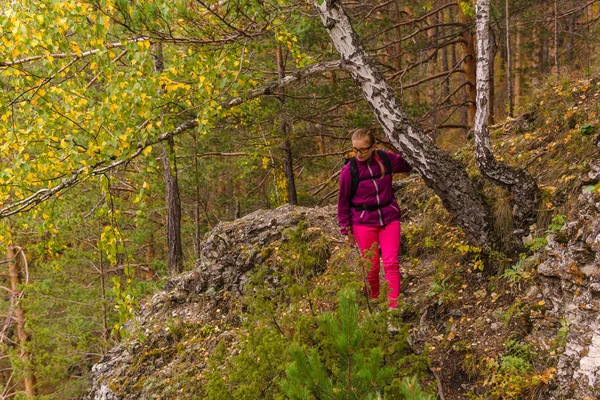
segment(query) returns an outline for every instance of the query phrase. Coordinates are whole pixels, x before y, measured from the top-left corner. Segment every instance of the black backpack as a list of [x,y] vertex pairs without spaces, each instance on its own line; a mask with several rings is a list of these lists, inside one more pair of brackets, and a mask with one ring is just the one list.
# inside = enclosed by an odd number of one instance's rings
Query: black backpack
[[[343,160],[345,164],[350,163],[351,181],[351,195],[350,199],[351,203],[356,193],[358,186],[359,182],[363,180],[374,179],[370,177],[359,178],[358,168],[356,159],[355,155],[351,157],[347,157]],[[386,153],[382,150],[375,150],[375,154],[380,158],[384,165],[385,169],[385,174],[391,174],[391,163]]]

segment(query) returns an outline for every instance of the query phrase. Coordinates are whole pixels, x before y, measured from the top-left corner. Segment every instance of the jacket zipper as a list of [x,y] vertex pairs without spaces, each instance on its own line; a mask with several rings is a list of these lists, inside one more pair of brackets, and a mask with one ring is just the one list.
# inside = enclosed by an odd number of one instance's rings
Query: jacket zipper
[[[367,163],[367,166],[370,172],[372,181],[373,181],[376,191],[376,195],[377,203],[378,207],[381,204],[380,201],[378,185],[377,184],[372,170],[370,164]],[[383,226],[383,220],[381,210],[379,207],[377,210],[378,212],[380,225]]]

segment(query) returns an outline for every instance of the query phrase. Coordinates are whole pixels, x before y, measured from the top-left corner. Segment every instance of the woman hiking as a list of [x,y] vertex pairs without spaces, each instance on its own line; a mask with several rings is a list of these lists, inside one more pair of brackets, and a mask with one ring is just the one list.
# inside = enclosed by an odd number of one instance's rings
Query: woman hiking
[[340,188],[338,198],[338,219],[342,235],[346,235],[346,243],[353,247],[356,242],[362,255],[367,251],[373,251],[368,270],[366,286],[370,298],[378,298],[380,289],[379,277],[380,263],[380,250],[384,266],[385,276],[389,289],[388,299],[390,308],[396,308],[401,286],[399,266],[400,238],[401,231],[400,222],[400,209],[392,190],[392,173],[410,172],[412,168],[401,155],[375,149],[376,143],[372,129],[356,129],[352,135],[352,149],[355,154],[342,169],[340,177]]

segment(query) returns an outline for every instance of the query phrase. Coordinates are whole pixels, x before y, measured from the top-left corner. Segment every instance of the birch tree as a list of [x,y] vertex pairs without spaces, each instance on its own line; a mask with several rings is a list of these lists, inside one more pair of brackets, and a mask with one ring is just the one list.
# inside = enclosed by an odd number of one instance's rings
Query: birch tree
[[[335,0],[315,3],[321,19],[342,59],[343,66],[352,76],[361,89],[365,98],[372,108],[388,139],[416,169],[430,187],[434,190],[453,217],[456,223],[461,226],[472,242],[486,249],[491,248],[493,239],[491,213],[481,196],[468,177],[463,166],[449,157],[433,144],[410,120],[399,104],[392,89],[374,66],[369,56],[364,49],[340,2]],[[485,64],[483,72],[478,72],[477,82],[481,84],[477,105],[486,110],[478,110],[479,118],[479,125],[476,143],[478,166],[484,175],[495,184],[510,189],[513,195],[515,204],[513,212],[517,229],[514,234],[523,233],[524,228],[536,219],[539,194],[536,183],[530,175],[523,171],[505,166],[496,161],[491,151],[487,121],[489,117],[489,62],[486,57],[479,62]],[[485,50],[489,52],[489,10],[485,27]]]
[[386,136],[392,145],[397,148],[431,188],[435,191],[458,225],[462,228],[473,243],[487,249],[491,247],[492,240],[490,212],[478,191],[468,177],[464,166],[453,160],[430,141],[417,126],[410,121],[406,112],[401,108],[393,90],[372,63],[339,0],[315,2],[315,4],[321,19],[335,47],[341,56],[343,66],[361,89],[366,100],[371,107]]
[[530,174],[523,170],[505,165],[497,161],[492,152],[488,124],[489,115],[490,73],[490,39],[489,26],[490,0],[478,0],[476,18],[477,28],[477,98],[476,102],[477,108],[475,123],[475,136],[476,158],[478,167],[484,176],[494,184],[502,187],[511,191],[514,203],[513,212],[516,234],[522,234],[529,225],[535,222],[540,199],[539,189],[535,180]]

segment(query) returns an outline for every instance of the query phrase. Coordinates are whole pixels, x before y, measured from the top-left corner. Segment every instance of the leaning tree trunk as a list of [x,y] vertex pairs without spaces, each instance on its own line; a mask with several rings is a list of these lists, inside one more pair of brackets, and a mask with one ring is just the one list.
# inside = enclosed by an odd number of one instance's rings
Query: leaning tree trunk
[[491,150],[488,126],[489,108],[489,66],[490,62],[489,53],[490,48],[489,25],[489,18],[490,0],[478,0],[477,7],[477,48],[478,52],[477,73],[477,110],[475,122],[475,130],[476,159],[479,168],[483,175],[493,183],[510,190],[512,192],[514,204],[513,211],[514,224],[516,228],[515,235],[521,235],[527,227],[535,222],[540,199],[540,193],[536,182],[530,174],[523,170],[504,165],[496,160]]
[[[162,161],[164,172],[166,191],[167,213],[167,236],[168,258],[168,268],[171,277],[181,272],[183,268],[183,257],[181,237],[181,205],[179,193],[178,182],[177,169],[174,146],[174,139],[172,136],[167,139],[163,145],[163,150]],[[164,65],[162,49],[162,42],[155,44],[155,56],[154,71],[161,73],[164,69]]]
[[397,148],[431,188],[435,191],[458,225],[462,227],[471,242],[486,249],[491,247],[491,228],[490,213],[481,196],[467,176],[464,166],[452,159],[432,143],[420,129],[411,123],[407,114],[400,107],[393,91],[366,53],[343,8],[339,1],[324,0],[321,4],[316,0],[315,5],[334,45],[341,55],[343,67],[348,71],[360,87],[367,101],[372,108],[388,139]]

